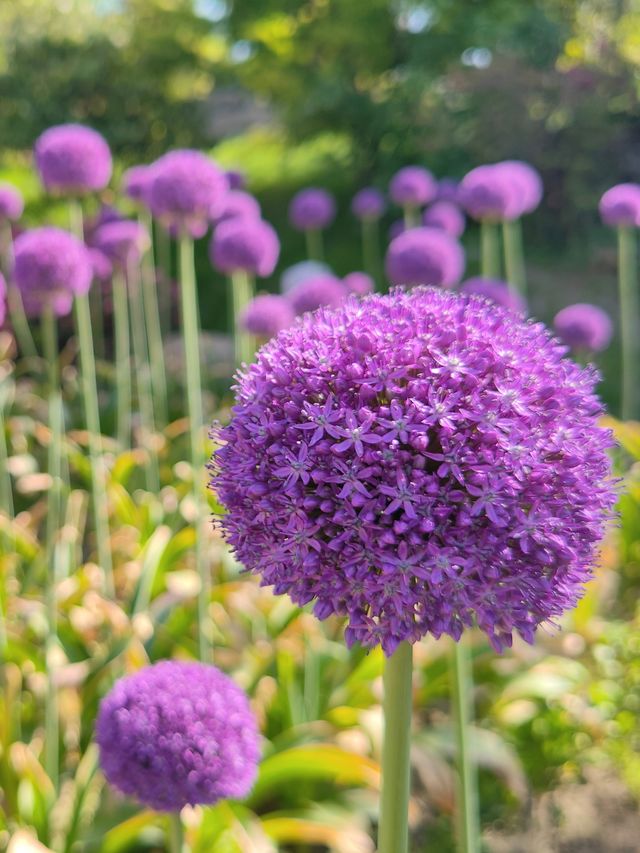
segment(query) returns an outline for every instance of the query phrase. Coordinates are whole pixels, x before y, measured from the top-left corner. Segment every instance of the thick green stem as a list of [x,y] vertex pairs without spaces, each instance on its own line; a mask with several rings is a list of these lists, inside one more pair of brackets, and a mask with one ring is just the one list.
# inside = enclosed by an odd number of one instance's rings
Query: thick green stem
[[473,718],[473,676],[469,649],[464,633],[460,640],[453,644],[452,661],[454,717],[457,747],[457,810],[459,845],[462,853],[478,853],[481,846],[480,824],[478,809],[477,786],[477,774],[469,743],[470,726]]
[[484,278],[499,278],[501,273],[499,233],[497,223],[491,220],[483,219],[480,224],[481,232],[481,273]]
[[180,812],[176,813],[172,813],[169,817],[169,849],[170,853],[183,853],[184,845],[184,832]]
[[199,331],[197,293],[194,263],[193,240],[184,234],[179,242],[180,289],[187,392],[187,398],[190,432],[190,446],[193,475],[193,496],[195,507],[195,544],[196,564],[200,582],[198,598],[198,644],[200,661],[210,662],[212,654],[208,613],[211,591],[211,579],[203,539],[203,519],[204,511],[201,480],[205,462],[202,435],[203,413],[199,345],[200,336]]
[[410,742],[412,707],[412,646],[406,642],[402,642],[392,656],[386,659],[384,673],[384,701],[383,705],[385,725],[382,761],[382,786],[378,843],[378,853],[408,853],[408,809],[410,789]]
[[637,377],[636,373],[640,351],[640,313],[638,291],[637,264],[637,237],[635,229],[627,226],[619,226],[618,231],[619,275],[619,297],[622,356],[622,391],[621,412],[623,420],[636,419],[640,416],[638,409]]
[[502,224],[506,278],[508,282],[524,299],[527,295],[526,274],[522,236],[521,220],[505,220]]
[[130,445],[131,421],[131,377],[130,338],[126,280],[122,271],[114,270],[112,282],[113,294],[116,367],[117,428],[116,432],[118,441],[123,448],[128,449]]
[[376,289],[379,289],[381,285],[381,266],[379,236],[379,219],[366,218],[362,220],[362,231],[363,261],[364,269],[373,279],[376,285]]
[[413,205],[406,205],[403,209],[403,216],[405,228],[407,230],[414,228],[419,227],[421,223],[420,213],[420,209]]
[[[144,253],[142,260],[142,286],[146,328],[151,368],[155,421],[157,428],[162,429],[168,423],[168,411],[165,360],[156,281],[154,269],[153,242],[148,251]],[[139,221],[149,235],[150,240],[153,240],[153,225],[150,215],[141,211]]]
[[243,270],[236,270],[231,276],[230,283],[232,294],[234,321],[234,341],[236,366],[249,363],[253,360],[255,353],[255,338],[240,326],[240,318],[243,312],[253,297],[253,282],[249,274]]
[[322,262],[324,259],[324,244],[322,231],[319,229],[310,229],[305,231],[305,235],[307,250],[308,259]]

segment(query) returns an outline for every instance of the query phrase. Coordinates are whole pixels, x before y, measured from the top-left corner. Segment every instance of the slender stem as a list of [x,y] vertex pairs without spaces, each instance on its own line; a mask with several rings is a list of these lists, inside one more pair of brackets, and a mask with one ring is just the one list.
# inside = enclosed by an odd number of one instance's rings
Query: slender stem
[[499,235],[497,225],[497,223],[487,219],[483,219],[480,224],[481,232],[481,273],[484,278],[499,278],[501,273]]
[[324,259],[324,244],[322,231],[319,229],[310,229],[305,231],[305,235],[307,250],[308,259],[322,262]]
[[161,326],[164,335],[171,331],[171,282],[172,278],[171,259],[171,237],[162,226],[156,223],[155,238],[156,260],[156,273],[162,272],[156,278]]
[[242,313],[253,297],[253,282],[249,274],[243,270],[235,270],[231,276],[231,284],[234,318],[234,340],[236,365],[249,364],[253,359],[255,352],[255,340],[253,336],[241,328],[239,320]]
[[169,819],[169,849],[170,853],[183,853],[184,845],[184,832],[181,817],[179,812],[170,814]]
[[[153,243],[149,250],[144,253],[142,260],[142,287],[146,329],[151,368],[155,421],[157,428],[162,428],[168,423],[168,411],[165,360],[157,290],[153,261]],[[150,215],[146,212],[141,212],[139,220],[149,235],[150,240],[153,240],[153,225]]]
[[123,448],[128,449],[130,445],[131,419],[131,376],[129,320],[127,302],[127,289],[124,275],[121,270],[114,270],[112,281],[113,293],[116,370],[117,426],[116,432],[118,441]]
[[92,332],[95,356],[99,359],[104,360],[106,355],[105,338],[105,330],[102,282],[94,278],[89,296],[92,325]]
[[363,266],[365,271],[375,280],[377,290],[381,285],[381,270],[379,236],[379,219],[364,218],[362,222]]
[[10,404],[7,403],[8,395],[5,395],[2,385],[10,381],[3,371],[0,375],[0,511],[4,512],[11,521],[14,516],[14,511],[13,494],[11,477],[8,467],[8,460],[9,456],[6,436],[5,407],[8,409]]
[[37,357],[37,350],[25,312],[20,291],[11,283],[11,275],[13,264],[13,244],[11,226],[8,221],[4,220],[0,224],[0,268],[6,280],[8,289],[7,298],[12,327],[20,350],[24,356],[32,358]]
[[478,853],[481,845],[480,823],[478,809],[477,786],[477,775],[469,743],[469,732],[473,714],[473,677],[469,647],[464,633],[459,641],[453,643],[451,671],[453,676],[454,717],[457,746],[457,810],[459,842],[461,853]]
[[502,224],[506,278],[508,282],[522,297],[526,298],[527,289],[526,278],[526,271],[522,238],[521,220],[504,220]]
[[419,208],[413,205],[406,205],[403,209],[403,214],[405,229],[412,229],[420,226],[420,212]]
[[410,739],[412,708],[412,646],[406,642],[402,642],[392,656],[386,659],[384,673],[384,701],[383,705],[385,724],[382,763],[382,786],[379,831],[378,836],[378,853],[408,853],[408,809],[410,789]]
[[199,334],[197,292],[194,263],[193,240],[186,235],[181,235],[179,242],[180,289],[187,391],[187,397],[190,431],[191,458],[193,471],[193,496],[196,510],[195,527],[195,541],[196,563],[200,581],[200,588],[198,596],[198,643],[200,660],[208,662],[213,657],[208,622],[208,612],[211,590],[211,578],[206,559],[203,537],[203,500],[201,490],[201,478],[204,467],[204,457],[202,436],[203,416],[199,344]]
[[619,295],[621,326],[622,364],[622,394],[621,413],[624,420],[639,418],[637,395],[636,372],[640,348],[640,313],[638,301],[637,256],[637,238],[635,229],[627,226],[619,226],[618,231],[619,277]]

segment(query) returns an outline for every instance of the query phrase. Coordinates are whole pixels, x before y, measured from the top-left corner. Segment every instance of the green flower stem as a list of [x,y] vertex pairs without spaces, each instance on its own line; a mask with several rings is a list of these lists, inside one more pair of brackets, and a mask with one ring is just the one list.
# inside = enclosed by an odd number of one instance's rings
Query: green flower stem
[[179,812],[170,814],[169,819],[169,849],[170,853],[183,853],[184,847],[184,832],[181,817]]
[[106,475],[102,453],[101,430],[92,335],[88,294],[75,297],[75,316],[80,352],[82,390],[85,418],[88,434],[93,497],[93,510],[98,562],[104,574],[106,591],[112,596],[114,591],[113,570],[111,553]]
[[405,228],[406,230],[419,227],[421,223],[420,214],[420,209],[412,205],[408,205],[403,208],[403,216]]
[[167,335],[171,329],[171,285],[172,275],[171,252],[171,239],[169,234],[160,224],[156,223],[154,246],[156,251],[156,268],[162,271],[162,275],[156,277],[156,282],[159,306],[159,310],[162,332]]
[[[154,413],[156,426],[161,429],[168,423],[167,389],[164,351],[158,299],[158,293],[153,261],[153,243],[149,250],[144,253],[142,260],[142,287],[146,329],[151,368],[151,377],[153,392]],[[145,229],[152,241],[153,225],[150,215],[146,212],[141,212],[139,218],[140,223]]]
[[240,327],[240,316],[253,297],[253,282],[249,274],[243,270],[237,270],[231,274],[230,282],[232,294],[234,321],[234,339],[236,367],[244,363],[248,364],[252,361],[255,354],[255,341],[252,335]]
[[11,521],[14,517],[13,491],[10,473],[8,469],[8,462],[9,456],[6,435],[5,408],[8,410],[10,403],[8,399],[9,395],[5,393],[5,389],[2,386],[10,382],[8,375],[3,372],[0,375],[0,511],[4,512]]
[[208,613],[211,591],[211,579],[206,557],[203,530],[204,503],[201,486],[201,479],[205,462],[202,436],[203,412],[199,344],[200,337],[199,333],[197,291],[194,263],[193,240],[185,234],[179,239],[179,257],[182,329],[185,360],[188,411],[190,431],[190,446],[193,475],[193,493],[196,515],[194,524],[196,564],[200,582],[198,598],[198,644],[200,661],[210,662],[212,654]]
[[114,269],[112,281],[113,296],[116,369],[117,426],[116,431],[118,442],[125,449],[130,448],[131,418],[131,372],[129,315],[127,301],[127,289],[125,277],[121,270]]
[[1,269],[7,283],[7,299],[12,328],[15,333],[19,349],[25,357],[36,358],[38,353],[24,308],[20,292],[11,282],[11,272],[13,264],[13,247],[11,227],[10,223],[5,220],[0,225],[0,249]]
[[310,229],[305,231],[305,235],[308,259],[320,262],[324,261],[324,244],[322,231],[319,229]]
[[96,357],[101,360],[105,359],[106,355],[104,313],[103,306],[103,295],[101,282],[94,278],[89,296],[92,325],[92,334],[94,345],[94,352]]
[[373,279],[376,285],[377,290],[381,287],[381,266],[379,236],[379,221],[375,219],[366,218],[362,220],[362,231],[363,261],[364,269]]
[[639,417],[636,371],[640,352],[640,313],[638,300],[637,253],[637,237],[635,229],[621,225],[618,229],[618,249],[619,299],[621,330],[622,360],[622,391],[621,412],[623,420],[635,419]]
[[457,747],[457,809],[459,842],[461,853],[479,853],[481,846],[481,839],[477,792],[477,775],[471,752],[468,738],[473,715],[473,677],[470,652],[464,633],[459,641],[453,643],[451,670],[453,681],[454,716]]
[[505,268],[507,281],[524,299],[527,294],[526,271],[523,246],[521,220],[505,220],[502,224]]
[[480,224],[481,232],[481,273],[484,278],[499,278],[501,273],[499,235],[497,223],[486,219],[482,219]]
[[392,656],[386,659],[384,673],[384,700],[383,707],[385,723],[382,762],[382,786],[378,843],[378,853],[408,853],[408,809],[410,789],[410,740],[412,709],[412,646],[406,642],[402,642]]

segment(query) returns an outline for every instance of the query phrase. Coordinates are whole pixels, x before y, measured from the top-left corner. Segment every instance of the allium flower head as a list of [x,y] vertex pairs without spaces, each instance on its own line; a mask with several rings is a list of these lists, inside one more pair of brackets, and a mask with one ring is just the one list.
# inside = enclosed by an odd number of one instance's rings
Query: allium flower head
[[428,170],[418,166],[408,166],[399,170],[392,179],[389,186],[389,194],[394,203],[402,207],[420,207],[430,202],[436,198],[438,187],[437,181]]
[[507,160],[496,164],[496,168],[500,171],[507,181],[512,182],[519,194],[519,211],[518,216],[533,212],[539,205],[543,196],[543,185],[541,176],[536,169],[526,162],[514,160]]
[[443,231],[433,228],[422,227],[407,230],[394,239],[389,245],[385,262],[386,274],[393,285],[436,285],[449,288],[455,285],[463,274],[465,261],[463,248],[458,242]]
[[445,178],[438,180],[437,199],[439,201],[447,201],[455,204],[459,204],[459,182],[451,178]]
[[371,276],[364,272],[356,271],[346,275],[343,279],[343,284],[349,294],[353,294],[359,296],[363,296],[372,293],[375,289],[375,283]]
[[239,170],[232,169],[225,171],[225,176],[227,180],[228,188],[231,190],[244,190],[246,187],[246,178],[243,172]]
[[296,285],[287,295],[296,314],[301,314],[314,311],[321,306],[336,307],[344,301],[348,294],[346,287],[339,279],[329,273],[309,278]]
[[107,281],[111,279],[113,272],[113,264],[107,255],[101,250],[97,248],[88,248],[92,268],[93,278],[99,281]]
[[313,260],[305,260],[292,265],[285,270],[282,274],[280,282],[280,289],[282,293],[286,294],[293,290],[296,286],[304,281],[317,276],[332,275],[332,270],[327,264]]
[[210,219],[219,215],[223,210],[228,189],[227,177],[215,163],[199,151],[187,149],[170,151],[161,157],[151,166],[152,178],[149,190],[149,204],[152,214],[168,229],[179,235],[183,233],[200,238],[206,233]]
[[147,165],[137,165],[126,170],[122,178],[122,190],[123,194],[133,200],[146,205],[148,201],[148,197],[153,174],[151,167]]
[[613,440],[597,422],[603,410],[593,388],[598,374],[563,357],[565,350],[544,328],[480,299],[431,288],[347,300],[340,308],[307,315],[260,349],[255,363],[239,373],[232,421],[215,433],[220,444],[212,459],[212,486],[228,512],[220,521],[239,560],[279,594],[287,593],[299,606],[314,601],[318,618],[336,614],[347,617],[346,640],[393,651],[401,641],[448,634],[458,640],[465,626],[478,625],[498,650],[511,644],[513,631],[532,642],[537,626],[559,616],[580,598],[615,499],[607,451]]
[[144,226],[133,220],[121,220],[108,223],[98,228],[93,237],[93,245],[103,253],[111,262],[113,266],[126,270],[129,264],[138,262],[144,253],[150,246],[150,238]]
[[527,164],[519,161],[504,161],[499,163],[477,167],[466,175],[460,185],[460,201],[470,215],[477,219],[502,220],[514,220],[534,210],[538,205],[542,196],[542,181],[537,171]]
[[355,217],[360,220],[378,220],[383,214],[386,207],[385,199],[383,193],[374,187],[367,187],[359,191],[352,200],[351,209]]
[[227,194],[223,211],[213,220],[219,223],[234,218],[240,217],[257,219],[261,219],[261,210],[260,205],[256,198],[248,193],[240,190],[233,190]]
[[67,124],[48,128],[36,141],[34,149],[35,163],[44,187],[49,191],[64,194],[82,194],[103,189],[109,182],[112,171],[112,160],[109,147],[104,137],[93,129],[77,124]]
[[440,229],[455,238],[461,237],[465,229],[465,216],[457,205],[451,202],[445,201],[437,201],[424,211],[422,219],[425,226]]
[[471,295],[481,296],[502,307],[520,314],[525,314],[527,310],[527,305],[523,297],[510,287],[508,283],[500,280],[481,277],[472,277],[463,282],[461,286],[461,292]]
[[213,804],[223,799],[241,799],[249,793],[255,780],[260,749],[257,725],[244,692],[227,676],[211,665],[164,660],[119,680],[101,703],[96,725],[96,738],[100,752],[100,764],[108,782],[122,792],[159,811],[179,811],[186,805]]
[[209,247],[209,254],[212,264],[223,273],[230,275],[240,270],[262,277],[270,276],[275,268],[279,256],[280,246],[278,236],[270,224],[260,219],[239,217],[226,220],[216,227],[212,236]]
[[611,340],[613,329],[611,319],[604,310],[592,304],[580,303],[565,307],[554,318],[553,325],[558,336],[574,351],[596,353],[606,349]]
[[272,294],[261,294],[253,299],[244,310],[239,319],[240,326],[247,331],[260,339],[269,339],[292,324],[295,319],[295,315],[292,305],[286,297]]
[[389,239],[391,241],[402,234],[404,231],[408,230],[405,223],[403,219],[396,220],[390,225],[388,233]]
[[615,186],[606,191],[600,200],[599,207],[600,214],[604,224],[614,227],[622,226],[635,227],[640,227],[640,185],[631,183],[623,183]]
[[6,305],[7,289],[6,282],[1,272],[0,274],[0,327],[3,325],[6,317]]
[[92,279],[92,265],[88,250],[75,236],[61,229],[53,227],[44,227],[22,232],[14,242],[14,256],[13,279],[20,292],[28,314],[38,313],[47,302],[51,304],[58,315],[68,314],[72,308],[73,296],[88,293]]
[[333,196],[324,189],[311,187],[300,191],[293,198],[289,207],[289,221],[295,229],[301,231],[325,229],[332,222],[336,214],[336,205]]
[[24,203],[22,195],[18,189],[9,183],[0,183],[0,221],[6,220],[14,221],[19,219],[23,212],[24,207]]

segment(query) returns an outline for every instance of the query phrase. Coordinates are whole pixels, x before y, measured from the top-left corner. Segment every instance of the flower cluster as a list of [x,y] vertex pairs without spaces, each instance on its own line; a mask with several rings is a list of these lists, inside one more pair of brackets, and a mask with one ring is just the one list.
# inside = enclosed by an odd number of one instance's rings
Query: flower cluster
[[126,270],[129,264],[138,262],[143,254],[150,246],[150,237],[145,228],[136,221],[128,220],[119,220],[106,223],[98,228],[93,236],[92,245],[97,249],[111,262],[112,266]]
[[371,293],[375,290],[375,283],[371,276],[364,272],[360,271],[355,271],[346,275],[342,281],[347,294],[353,294],[357,296],[364,296]]
[[438,228],[455,238],[461,237],[465,230],[465,218],[463,213],[455,203],[443,200],[437,201],[424,211],[422,221],[425,226],[434,228]]
[[460,243],[440,229],[422,227],[406,230],[390,242],[385,262],[386,273],[392,285],[436,285],[449,288],[457,284],[464,271],[464,251]]
[[623,183],[615,186],[606,191],[600,200],[599,209],[603,223],[609,226],[616,227],[622,226],[640,228],[640,185],[631,183]]
[[4,220],[15,221],[21,217],[24,207],[24,202],[21,194],[17,188],[7,183],[0,183],[0,221]]
[[503,161],[495,164],[480,166],[470,171],[464,178],[460,185],[459,192],[460,201],[470,215],[477,219],[502,220],[514,220],[534,210],[539,204],[543,193],[542,181],[537,171],[528,164],[518,161]]
[[261,210],[260,205],[256,198],[247,192],[240,190],[232,190],[227,194],[222,212],[214,220],[219,223],[226,220],[240,217],[256,219],[261,219]]
[[606,349],[610,342],[613,331],[611,319],[604,310],[593,304],[579,303],[568,306],[560,311],[555,317],[553,323],[554,328],[559,337],[573,350],[579,352],[596,353]]
[[77,124],[67,124],[52,127],[43,132],[36,142],[34,150],[36,166],[44,186],[48,191],[66,194],[82,194],[103,189],[109,182],[112,171],[112,160],[109,147],[105,139],[93,129]]
[[295,195],[289,207],[289,219],[293,227],[298,231],[319,230],[331,224],[336,214],[336,205],[333,196],[325,190],[313,187],[302,190]]
[[341,280],[329,273],[317,275],[307,278],[296,285],[288,292],[287,297],[290,301],[296,314],[301,314],[314,311],[322,306],[336,307],[343,302],[347,294],[345,287]]
[[438,192],[438,183],[428,170],[418,166],[409,166],[401,169],[393,176],[389,186],[389,194],[394,203],[402,207],[421,207],[435,199]]
[[481,296],[500,306],[520,314],[525,314],[528,306],[522,296],[512,289],[508,283],[500,280],[481,277],[472,277],[463,282],[460,289],[464,293]]
[[146,205],[148,201],[148,197],[150,185],[152,178],[152,171],[150,167],[146,165],[137,165],[126,170],[122,178],[122,193],[133,200]]
[[279,256],[280,246],[278,236],[270,224],[258,218],[240,216],[227,219],[216,226],[209,247],[210,260],[217,269],[226,274],[231,275],[237,271],[244,271],[252,275],[268,277],[274,270]]
[[351,210],[355,217],[360,220],[377,220],[383,215],[386,206],[384,195],[377,189],[370,186],[359,191],[354,197],[351,204]]
[[291,325],[296,317],[290,301],[286,297],[270,294],[261,294],[254,298],[244,310],[239,319],[239,323],[241,327],[258,338],[264,340],[271,338],[283,329]]

